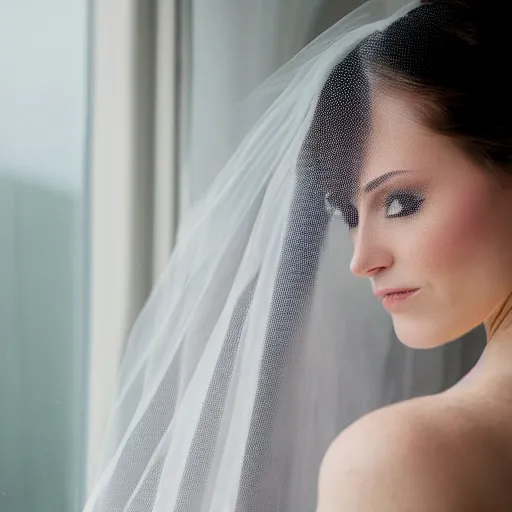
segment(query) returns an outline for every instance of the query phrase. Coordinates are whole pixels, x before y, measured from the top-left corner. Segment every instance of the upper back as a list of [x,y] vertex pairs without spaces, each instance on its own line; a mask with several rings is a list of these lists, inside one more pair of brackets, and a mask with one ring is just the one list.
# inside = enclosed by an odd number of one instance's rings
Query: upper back
[[320,512],[335,510],[340,507],[347,512],[377,509],[382,511],[431,510],[457,512],[512,511],[512,492],[509,484],[512,477],[512,429],[508,418],[502,417],[495,411],[488,409],[467,397],[441,394],[411,400],[380,409],[364,417],[346,429],[332,445],[323,461],[320,479]]

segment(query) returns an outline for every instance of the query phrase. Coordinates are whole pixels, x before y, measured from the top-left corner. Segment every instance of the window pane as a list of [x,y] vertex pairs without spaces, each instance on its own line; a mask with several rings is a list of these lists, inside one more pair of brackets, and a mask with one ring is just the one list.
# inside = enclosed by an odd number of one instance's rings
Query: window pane
[[85,414],[84,379],[86,368],[86,235],[84,210],[86,203],[87,56],[88,6],[86,0],[0,0],[0,377],[0,510],[12,512],[71,512],[80,510],[82,498],[83,434],[86,424]]

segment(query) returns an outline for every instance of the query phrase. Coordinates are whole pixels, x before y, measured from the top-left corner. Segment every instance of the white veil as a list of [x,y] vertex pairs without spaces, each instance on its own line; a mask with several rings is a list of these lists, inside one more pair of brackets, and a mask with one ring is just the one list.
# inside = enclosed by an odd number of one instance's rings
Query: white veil
[[[401,345],[395,336],[390,318],[373,296],[370,285],[348,271],[352,248],[343,217],[325,201],[331,190],[346,183],[342,173],[334,174],[328,166],[332,154],[313,154],[324,125],[318,119],[320,96],[334,68],[351,55],[351,50],[368,35],[383,28],[419,4],[374,0],[357,9],[323,34],[272,77],[259,92],[273,101],[227,164],[209,192],[184,223],[172,259],[131,333],[123,362],[117,398],[108,429],[102,464],[85,512],[310,512],[315,509],[319,465],[327,448],[340,431],[367,412],[390,403],[443,390],[467,372],[480,353],[482,340],[475,335],[470,343],[455,342],[432,351],[414,351]],[[342,138],[332,140],[335,157],[351,161]],[[341,101],[349,105],[352,92],[347,88]],[[350,107],[340,115],[351,116]]]

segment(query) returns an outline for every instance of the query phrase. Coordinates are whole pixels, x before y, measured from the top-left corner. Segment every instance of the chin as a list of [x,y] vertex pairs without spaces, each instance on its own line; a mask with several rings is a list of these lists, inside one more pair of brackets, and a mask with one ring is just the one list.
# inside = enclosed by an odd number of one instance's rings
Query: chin
[[451,342],[460,337],[459,335],[455,336],[449,333],[447,329],[443,329],[440,325],[435,325],[433,321],[426,323],[403,318],[393,318],[393,323],[396,336],[402,344],[412,349],[423,350],[434,349]]

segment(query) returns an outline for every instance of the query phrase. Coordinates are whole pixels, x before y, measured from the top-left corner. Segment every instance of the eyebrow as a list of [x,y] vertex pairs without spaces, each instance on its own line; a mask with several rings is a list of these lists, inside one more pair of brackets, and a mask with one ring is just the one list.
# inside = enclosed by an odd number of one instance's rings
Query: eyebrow
[[[412,172],[409,170],[395,170],[386,173],[372,180],[365,185],[361,190],[366,194],[376,189],[393,177],[402,174]],[[361,196],[361,191],[358,191],[355,195],[354,199],[356,203],[360,200]]]
[[409,170],[395,170],[397,171],[392,171],[384,174],[380,176],[366,184],[363,188],[364,193],[368,193],[373,190],[377,188],[394,176],[397,175],[410,172]]

